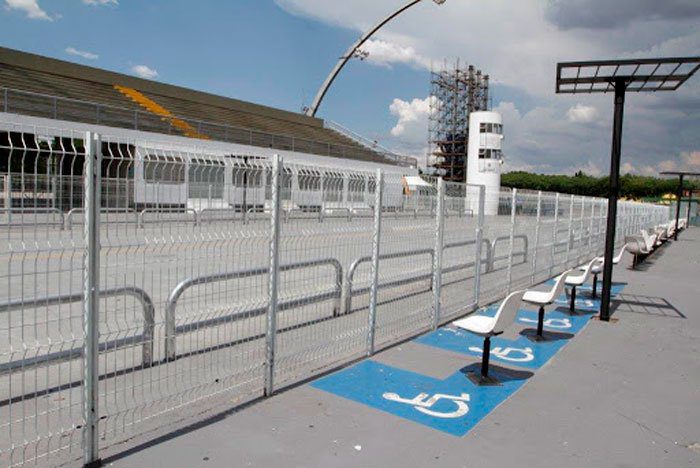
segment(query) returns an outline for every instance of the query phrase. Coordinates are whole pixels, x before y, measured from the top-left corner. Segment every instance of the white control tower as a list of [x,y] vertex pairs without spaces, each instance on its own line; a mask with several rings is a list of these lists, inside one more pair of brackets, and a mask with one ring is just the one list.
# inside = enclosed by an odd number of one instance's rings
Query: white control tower
[[[503,129],[501,116],[498,112],[486,111],[475,111],[470,113],[469,124],[467,162],[467,174],[466,183],[485,186],[485,215],[498,215],[501,175]],[[478,200],[472,200],[469,207],[475,215],[478,211]]]

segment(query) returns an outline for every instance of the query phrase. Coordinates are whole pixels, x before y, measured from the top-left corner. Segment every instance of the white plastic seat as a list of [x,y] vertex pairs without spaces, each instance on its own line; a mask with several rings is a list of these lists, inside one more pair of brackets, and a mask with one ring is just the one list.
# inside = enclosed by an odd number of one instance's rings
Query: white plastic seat
[[600,262],[600,258],[595,258],[590,261],[580,273],[576,274],[570,274],[566,277],[565,284],[572,287],[571,292],[570,311],[573,312],[575,311],[575,307],[576,287],[584,284],[587,280],[593,268],[596,263]]
[[481,374],[476,383],[485,385],[498,383],[495,380],[488,377],[488,371],[490,352],[490,337],[502,334],[505,329],[514,322],[519,307],[526,291],[517,291],[508,295],[500,305],[496,313],[493,317],[474,315],[452,322],[454,326],[479,336],[484,337],[484,341],[482,357]]
[[534,305],[539,307],[538,316],[537,335],[533,338],[536,340],[543,340],[543,327],[545,306],[552,304],[562,293],[564,289],[566,277],[573,270],[568,270],[557,277],[553,286],[550,290],[544,291],[528,290],[523,296],[523,302]]
[[641,257],[648,256],[651,252],[646,248],[646,244],[644,240],[641,236],[626,236],[625,241],[627,246],[627,250],[633,255],[633,260],[632,267],[634,269],[639,262]]
[[656,235],[654,234],[650,234],[647,229],[642,229],[641,231],[642,237],[644,240],[647,251],[651,252],[654,249],[656,241]]
[[[603,272],[603,267],[605,262],[603,257],[598,257],[599,262],[594,264],[590,272],[593,276],[592,289],[592,296],[594,299],[597,295],[597,285],[598,275]],[[618,254],[614,257],[612,261],[613,265],[617,265],[621,260],[625,251],[626,251],[628,247],[628,243],[625,243],[620,250]],[[586,267],[587,266],[583,265],[579,267],[579,271],[585,271]]]

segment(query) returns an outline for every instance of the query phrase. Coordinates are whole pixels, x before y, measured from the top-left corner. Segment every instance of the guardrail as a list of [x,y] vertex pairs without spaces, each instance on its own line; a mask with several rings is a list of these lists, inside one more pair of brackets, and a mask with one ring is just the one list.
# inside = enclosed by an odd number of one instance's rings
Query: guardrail
[[[199,223],[199,216],[196,210],[189,208],[171,208],[173,209],[165,208],[144,208],[138,215],[138,227],[144,228],[145,224],[145,215],[149,213],[164,214],[183,214],[192,213],[193,217],[192,221],[196,227]],[[177,219],[157,219],[156,222],[178,222],[183,220]]]
[[[363,294],[369,292],[371,288],[369,286],[357,290],[353,290],[354,275],[358,267],[364,263],[368,263],[372,261],[372,256],[364,256],[356,259],[351,265],[348,270],[344,288],[345,294],[345,303],[344,314],[349,314],[352,310],[352,298],[354,294]],[[378,255],[379,260],[383,260],[409,257],[423,255],[430,255],[431,259],[431,270],[434,263],[434,250],[431,248],[426,248]],[[427,279],[432,279],[432,270],[431,272],[413,277],[405,278],[384,283],[377,284],[377,289],[383,289],[411,283]]]
[[[488,271],[492,271],[494,265],[496,261],[501,260],[507,260],[509,257],[509,255],[501,256],[497,257],[495,256],[497,244],[502,241],[510,241],[510,236],[500,236],[493,240],[491,247],[491,257],[489,263],[490,267],[489,267]],[[529,241],[527,235],[514,235],[513,238],[514,244],[516,239],[520,239],[523,241],[524,247],[523,251],[517,252],[513,251],[512,255],[515,259],[516,256],[522,256],[522,263],[526,263],[529,250]]]
[[[205,222],[228,221],[233,221],[241,219],[245,220],[246,216],[241,211],[234,208],[205,208],[199,211],[199,217],[198,224],[204,224]],[[206,215],[212,215],[209,217]]]
[[[486,259],[480,259],[480,264],[486,263],[487,267],[486,272],[490,271],[491,266],[490,262],[492,249],[492,244],[488,239],[484,238],[480,241],[486,246]],[[448,273],[468,268],[474,266],[475,262],[468,262],[441,268],[442,273]],[[448,249],[468,246],[476,244],[476,239],[472,239],[474,240],[460,241],[444,244],[443,248],[443,252]]]
[[[129,208],[100,208],[100,214],[133,214],[135,223],[138,227],[139,221],[139,213],[133,209]],[[73,216],[81,214],[85,214],[84,208],[72,208],[67,214],[65,218],[65,228],[69,230],[72,229],[73,223]],[[118,222],[129,222],[127,221],[101,221],[104,222],[109,222],[113,223]]]
[[[60,218],[60,222],[47,222],[42,224],[51,225],[59,225],[62,230],[65,224],[65,216],[63,212],[57,208],[46,207],[28,208],[7,208],[0,208],[0,213],[6,213],[7,219],[7,223],[0,224],[0,226],[7,226],[9,227],[13,226],[24,225],[24,223],[17,224],[12,222],[12,215],[17,214],[23,217],[29,215],[56,215]],[[36,219],[32,219],[30,225],[35,226],[37,225]]]
[[[269,274],[269,266],[254,268],[230,272],[213,274],[184,280],[173,289],[167,300],[165,314],[165,351],[167,360],[173,360],[177,359],[176,344],[176,338],[177,334],[204,327],[208,327],[223,323],[234,321],[240,318],[249,318],[256,315],[261,315],[267,312],[267,306],[244,310],[228,315],[186,324],[176,327],[176,310],[178,300],[186,290],[194,286],[214,282],[246,278]],[[342,293],[343,269],[339,261],[333,258],[326,258],[316,260],[293,263],[280,266],[280,272],[320,266],[332,266],[336,273],[336,285],[334,291],[307,296],[302,299],[306,304],[319,302],[333,298],[337,301],[334,305],[333,316],[338,315]],[[288,310],[295,305],[299,305],[301,299],[297,298],[292,300],[282,301],[278,304],[278,311]]]
[[[142,362],[144,367],[149,367],[152,363],[153,356],[155,317],[155,309],[154,304],[149,295],[144,290],[137,287],[128,286],[117,288],[101,290],[99,294],[100,298],[124,296],[132,296],[140,302],[143,311],[144,325],[142,335],[119,339],[99,344],[99,351],[113,349],[135,344],[142,343]],[[0,303],[0,313],[29,308],[45,307],[80,302],[85,298],[83,292],[74,294],[49,296],[37,299],[20,299],[3,303]],[[83,347],[46,354],[21,360],[0,364],[0,373],[42,364],[80,357],[83,353]]]

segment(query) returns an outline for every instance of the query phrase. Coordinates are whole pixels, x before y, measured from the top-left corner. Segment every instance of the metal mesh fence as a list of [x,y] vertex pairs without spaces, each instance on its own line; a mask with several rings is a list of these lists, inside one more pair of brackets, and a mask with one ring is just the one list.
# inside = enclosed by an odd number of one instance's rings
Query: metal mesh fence
[[[257,157],[48,128],[17,126],[0,131],[1,270],[0,285],[0,466],[55,464],[80,458],[90,462],[100,451],[203,412],[242,403],[430,329],[505,296],[508,291],[529,287],[603,253],[606,205],[602,199],[505,189],[492,193],[480,187],[406,175],[403,169],[368,172],[286,163],[278,157]],[[618,241],[669,219],[669,208],[621,201],[618,219]]]

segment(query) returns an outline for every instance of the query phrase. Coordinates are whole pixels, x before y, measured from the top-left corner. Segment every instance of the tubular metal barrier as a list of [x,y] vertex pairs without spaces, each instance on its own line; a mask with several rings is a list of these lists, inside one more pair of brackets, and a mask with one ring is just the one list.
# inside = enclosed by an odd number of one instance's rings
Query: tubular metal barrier
[[245,218],[244,214],[233,208],[205,208],[199,211],[199,218],[198,223],[202,224],[205,222],[228,221],[233,221]]
[[[194,323],[190,323],[176,327],[176,310],[178,300],[187,289],[197,285],[234,279],[240,279],[269,274],[269,268],[265,266],[231,272],[208,275],[184,280],[175,287],[168,297],[165,312],[165,351],[167,360],[173,360],[177,359],[176,344],[176,335],[182,333],[196,329],[234,321],[239,317],[248,317],[265,314],[267,310],[267,306],[244,310],[228,315]],[[319,302],[332,298],[336,299],[333,312],[334,317],[339,313],[342,290],[343,272],[342,266],[337,259],[328,258],[323,259],[280,265],[280,272],[319,266],[332,266],[336,274],[336,283],[334,291],[303,297],[304,304]],[[278,303],[278,311],[287,310],[292,308],[300,303],[300,298]]]
[[[139,220],[139,213],[133,209],[129,208],[100,208],[100,214],[126,214],[134,216],[134,221],[138,226]],[[69,211],[65,217],[66,229],[71,230],[73,226],[73,217],[80,214],[85,215],[85,209],[81,207],[79,208],[74,208]],[[127,221],[107,221],[110,222],[129,222]]]
[[[482,258],[479,263],[487,265],[487,272],[491,267],[490,261],[492,257],[492,244],[487,238],[483,238],[480,243],[486,247],[486,259]],[[442,273],[448,273],[468,268],[474,266],[475,262],[469,262],[441,268]],[[476,244],[476,239],[472,240],[462,241],[443,244],[443,251],[447,250],[447,249],[463,247]]]
[[[119,339],[99,344],[100,351],[128,346],[135,344],[142,343],[142,363],[145,368],[151,366],[153,357],[155,314],[155,307],[149,295],[143,290],[136,287],[130,286],[103,290],[100,291],[100,298],[123,296],[131,296],[137,299],[140,303],[143,311],[144,327],[142,335]],[[83,301],[84,297],[83,292],[75,294],[50,296],[38,299],[20,299],[0,304],[0,313],[29,308],[53,306]],[[35,366],[51,362],[61,361],[82,356],[83,352],[82,347],[57,352],[26,359],[0,364],[0,373],[30,366]]]
[[[20,207],[12,208],[0,208],[0,213],[6,214],[6,222],[1,224],[0,226],[8,226],[8,227],[24,225],[31,225],[31,226],[39,224],[52,225],[57,225],[63,230],[65,223],[65,216],[63,212],[57,208],[45,207],[46,208],[38,207],[35,208],[29,207],[24,208]],[[54,215],[59,217],[61,221],[55,222],[36,223],[36,215]],[[26,223],[23,221],[17,224],[12,222],[13,214],[18,214],[23,218],[28,215],[35,215],[35,219],[30,219],[30,221]]]
[[[363,294],[369,292],[371,288],[369,287],[353,290],[354,275],[357,269],[362,264],[372,262],[372,256],[363,256],[353,261],[348,271],[345,284],[345,306],[344,313],[347,314],[352,311],[352,296],[355,294]],[[430,255],[431,259],[430,265],[432,266],[434,262],[434,251],[431,247],[426,249],[422,249],[378,255],[379,260],[402,258],[421,255]],[[432,271],[423,275],[400,279],[385,283],[378,284],[376,288],[381,289],[394,287],[412,283],[428,279],[432,279]]]
[[[499,236],[492,241],[490,253],[491,255],[488,265],[488,272],[493,271],[495,262],[501,260],[507,259],[510,257],[508,255],[496,257],[495,255],[496,251],[496,247],[499,242],[506,241],[510,241],[510,236]],[[515,240],[519,239],[523,241],[523,250],[521,251],[513,252],[513,257],[518,256],[522,256],[522,261],[518,263],[526,263],[527,261],[529,241],[527,235],[517,235],[513,236],[514,241]]]
[[[171,214],[169,215],[186,214],[190,213],[193,215],[191,220],[197,227],[199,217],[197,211],[192,208],[185,208],[181,209],[177,208],[168,209],[144,208],[138,215],[138,225],[140,228],[144,228],[146,223],[145,219],[145,215],[150,213],[161,214]],[[170,220],[172,219],[160,219],[160,218],[155,221],[160,222],[168,221],[175,222],[183,221],[178,219]]]
[[336,212],[341,212],[345,213],[345,218],[346,216],[347,221],[351,221],[353,214],[351,208],[329,208],[324,210],[324,209],[320,210],[319,216],[321,221],[322,221],[329,217],[336,218],[340,218],[333,215]]

